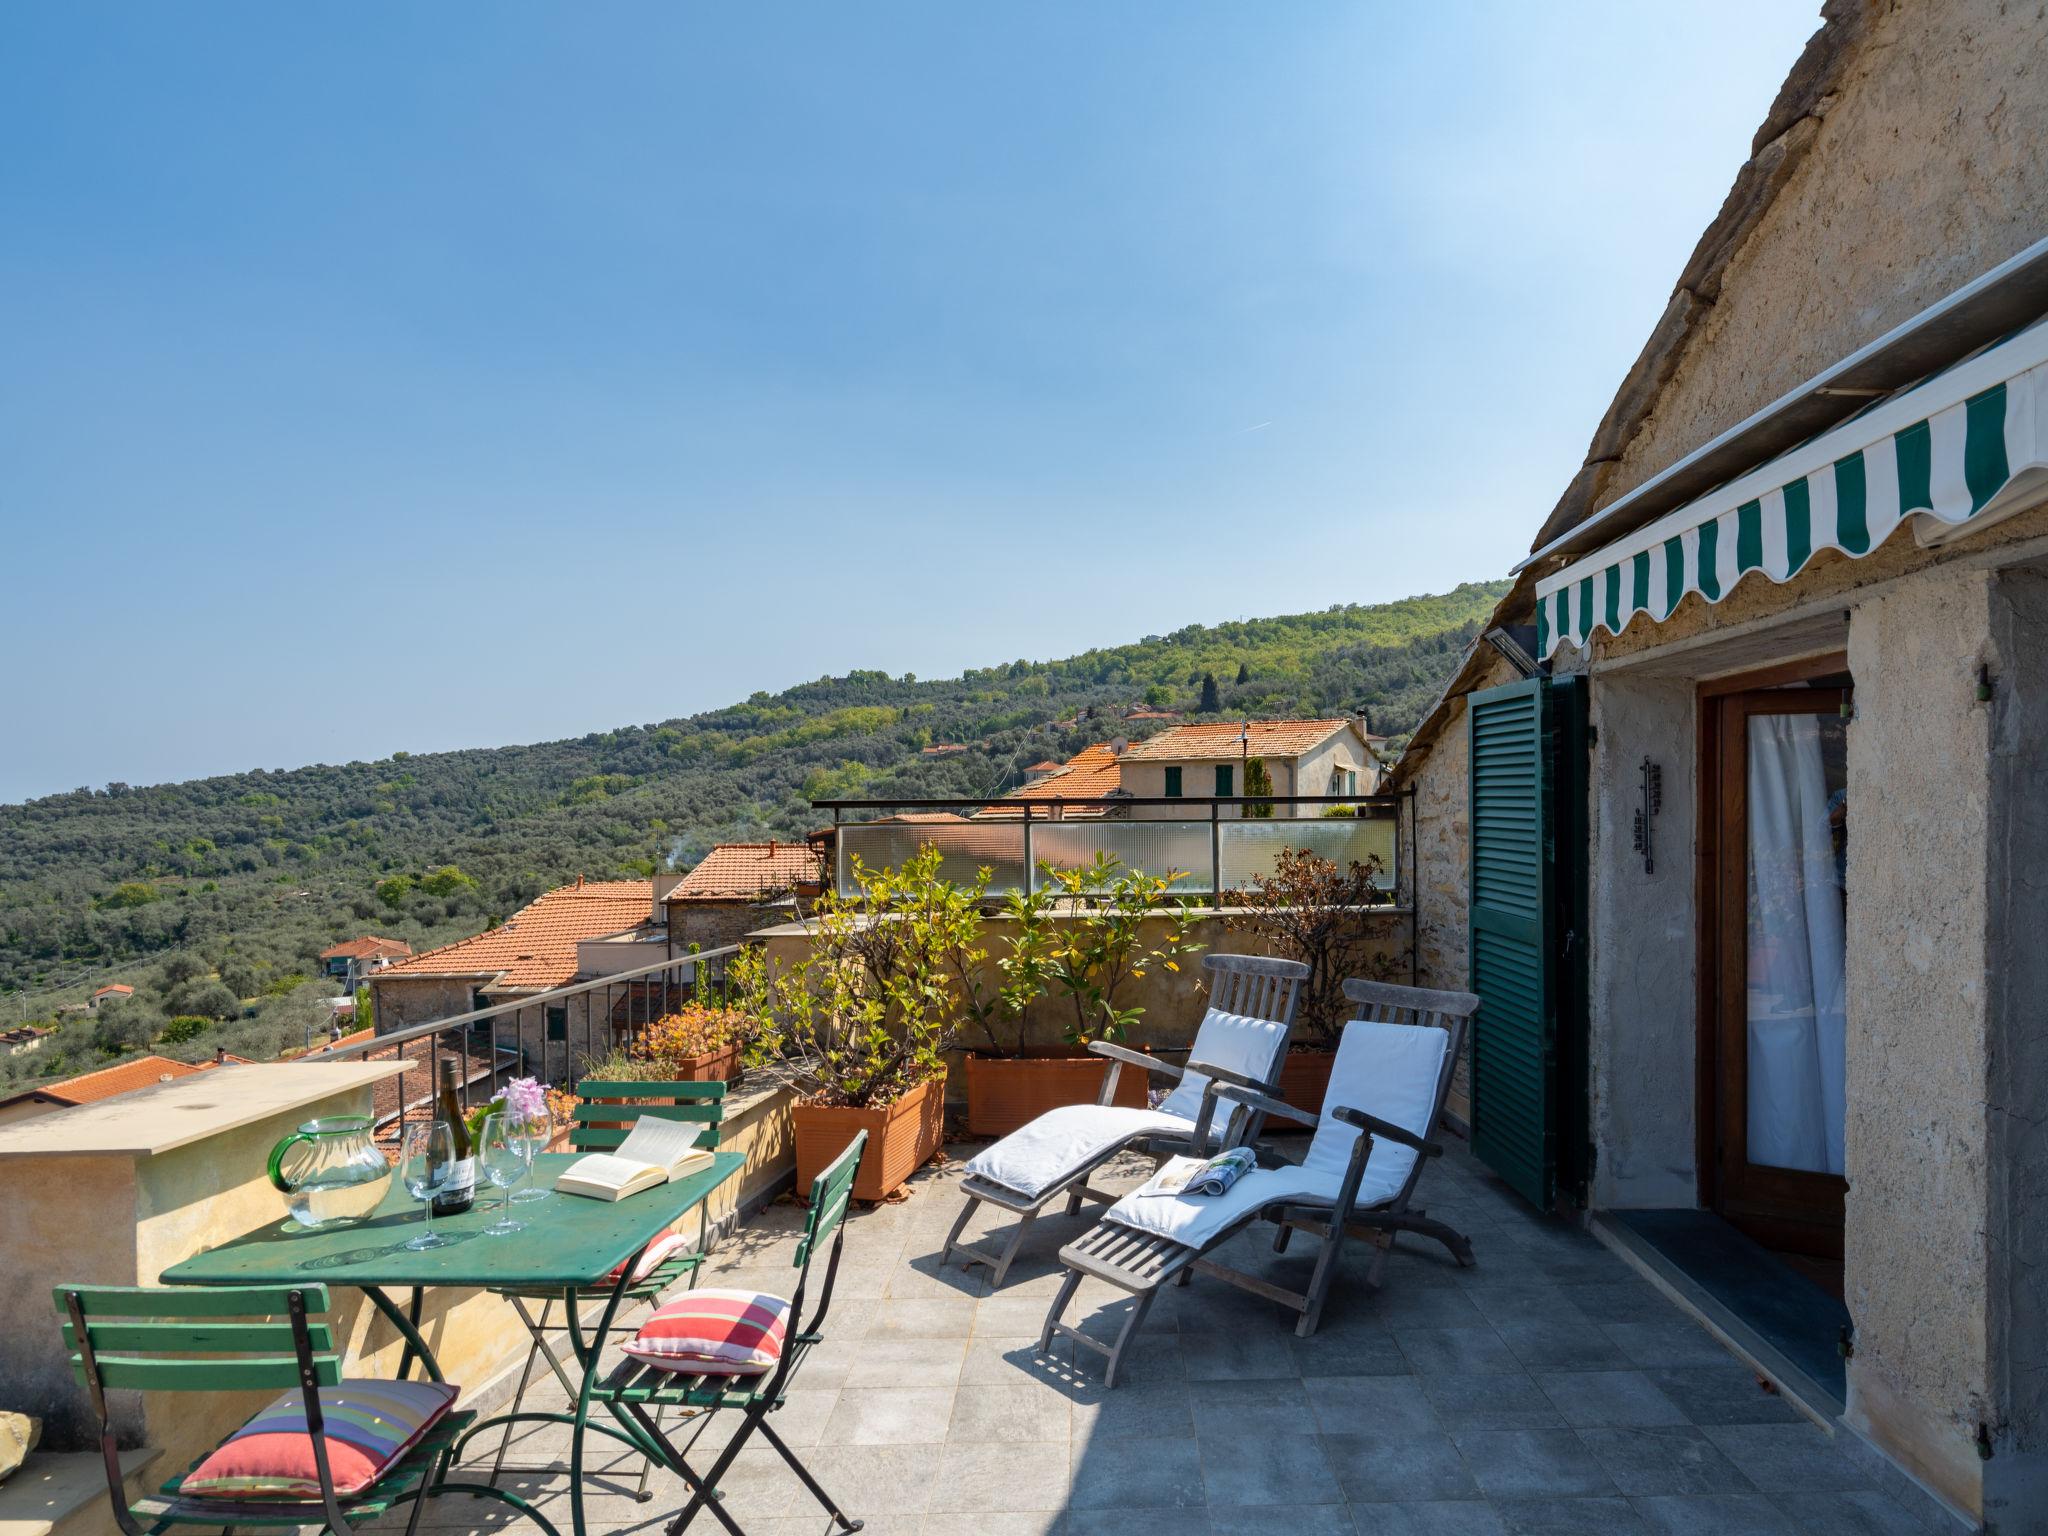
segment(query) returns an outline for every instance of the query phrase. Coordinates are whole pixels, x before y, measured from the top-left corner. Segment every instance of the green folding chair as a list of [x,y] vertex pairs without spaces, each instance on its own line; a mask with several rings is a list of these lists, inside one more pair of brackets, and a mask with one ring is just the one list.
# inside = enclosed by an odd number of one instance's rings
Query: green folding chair
[[[125,1536],[154,1536],[176,1525],[317,1527],[345,1536],[404,1502],[413,1505],[406,1536],[414,1536],[427,1498],[452,1493],[497,1500],[530,1517],[549,1536],[560,1536],[553,1524],[517,1495],[490,1486],[448,1481],[451,1446],[477,1415],[447,1410],[454,1393],[439,1383],[344,1380],[324,1285],[201,1288],[59,1287],[54,1294],[71,1360],[96,1415],[114,1517]],[[106,1395],[111,1390],[218,1392],[279,1388],[284,1394],[237,1434],[253,1437],[238,1457],[233,1435],[147,1498],[129,1503]],[[346,1451],[347,1488],[337,1489],[335,1451]],[[286,1441],[294,1455],[266,1466]]]
[[[772,1426],[768,1416],[785,1405],[790,1382],[811,1350],[822,1342],[843,1244],[843,1220],[867,1135],[864,1129],[813,1182],[808,1217],[793,1260],[799,1276],[786,1313],[783,1351],[769,1372],[754,1376],[699,1374],[679,1365],[658,1365],[630,1357],[592,1388],[591,1401],[610,1404],[633,1421],[662,1454],[665,1465],[683,1479],[692,1496],[666,1530],[668,1536],[677,1536],[706,1507],[731,1536],[742,1536],[741,1527],[724,1507],[717,1483],[757,1432],[779,1453],[843,1533],[860,1532],[865,1522],[848,1519]],[[743,1420],[707,1472],[699,1476],[659,1423],[660,1411],[671,1406],[693,1410],[704,1416],[690,1440],[692,1446],[718,1410],[738,1410]],[[829,1243],[825,1273],[814,1307],[806,1307],[813,1261]]]
[[[643,1081],[592,1079],[577,1083],[578,1106],[568,1135],[574,1151],[611,1151],[624,1142],[632,1123],[644,1115],[704,1125],[697,1144],[710,1149],[719,1145],[727,1084],[723,1082]],[[544,1360],[571,1402],[579,1396],[581,1368],[565,1363],[550,1337],[550,1329],[566,1331],[568,1311],[588,1300],[602,1305],[610,1299],[610,1286],[585,1293],[560,1289],[493,1288],[493,1292],[510,1302],[533,1338],[509,1411],[518,1415],[537,1364]],[[693,1251],[669,1253],[631,1283],[620,1305],[655,1301],[680,1280],[692,1283],[709,1251],[708,1203],[699,1207],[699,1235]],[[515,1423],[506,1422],[489,1479],[494,1487],[503,1473],[538,1474],[554,1470],[549,1467],[508,1467],[505,1463]],[[652,1497],[647,1485],[650,1467],[643,1462],[635,1495],[643,1503]],[[563,1308],[562,1322],[550,1322],[555,1306]],[[593,1103],[592,1099],[636,1101],[624,1103]],[[538,1318],[529,1308],[539,1303]]]

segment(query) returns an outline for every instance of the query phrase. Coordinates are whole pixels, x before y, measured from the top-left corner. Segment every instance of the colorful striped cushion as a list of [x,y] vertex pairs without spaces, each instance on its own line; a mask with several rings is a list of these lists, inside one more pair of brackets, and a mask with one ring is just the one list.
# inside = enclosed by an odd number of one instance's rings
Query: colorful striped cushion
[[[636,1284],[648,1278],[672,1255],[688,1248],[689,1240],[679,1232],[670,1231],[664,1233],[648,1245],[633,1273],[633,1280]],[[623,1261],[607,1277],[614,1284],[626,1267]]]
[[[460,1389],[444,1382],[349,1380],[319,1390],[328,1460],[336,1494],[347,1498],[366,1492],[449,1411]],[[219,1447],[181,1482],[179,1493],[202,1498],[316,1500],[322,1497],[312,1439],[307,1429],[303,1394],[296,1390],[284,1394]]]
[[667,1369],[713,1375],[761,1375],[774,1368],[783,1351],[789,1303],[782,1297],[744,1290],[707,1288],[688,1292],[656,1309],[623,1350],[627,1355]]

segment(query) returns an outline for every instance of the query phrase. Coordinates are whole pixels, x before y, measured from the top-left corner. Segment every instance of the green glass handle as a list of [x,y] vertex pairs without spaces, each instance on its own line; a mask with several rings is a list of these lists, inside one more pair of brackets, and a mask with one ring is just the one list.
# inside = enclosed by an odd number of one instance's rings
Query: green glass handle
[[313,1137],[304,1131],[297,1131],[278,1142],[271,1151],[267,1167],[268,1178],[276,1189],[287,1194],[291,1193],[291,1187],[283,1177],[281,1166],[285,1154],[295,1143],[312,1141]]

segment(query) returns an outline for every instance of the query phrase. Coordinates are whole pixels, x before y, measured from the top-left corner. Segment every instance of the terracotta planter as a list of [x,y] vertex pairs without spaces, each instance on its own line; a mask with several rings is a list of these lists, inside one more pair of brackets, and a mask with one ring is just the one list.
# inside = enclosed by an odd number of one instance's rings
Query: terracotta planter
[[[1001,1137],[1023,1126],[1050,1109],[1067,1105],[1096,1103],[1109,1063],[1099,1056],[1047,1051],[1008,1057],[966,1055],[964,1065],[968,1104],[967,1131],[972,1136]],[[1125,1063],[1119,1075],[1114,1102],[1120,1106],[1141,1108],[1145,1106],[1149,1075]]]
[[679,1060],[670,1065],[668,1075],[672,1080],[695,1082],[722,1081],[735,1084],[742,1075],[741,1061],[743,1046],[736,1043],[722,1049]]
[[943,1144],[943,1079],[928,1081],[885,1108],[859,1109],[798,1103],[792,1106],[797,1166],[797,1194],[807,1197],[813,1179],[865,1128],[869,1138],[852,1187],[852,1198],[871,1201],[884,1199],[902,1185]]
[[[1311,1049],[1307,1050],[1290,1050],[1284,1058],[1279,1087],[1279,1097],[1289,1104],[1311,1114],[1320,1114],[1336,1054],[1329,1050]],[[1310,1128],[1278,1117],[1268,1117],[1264,1128],[1266,1134],[1309,1133]]]

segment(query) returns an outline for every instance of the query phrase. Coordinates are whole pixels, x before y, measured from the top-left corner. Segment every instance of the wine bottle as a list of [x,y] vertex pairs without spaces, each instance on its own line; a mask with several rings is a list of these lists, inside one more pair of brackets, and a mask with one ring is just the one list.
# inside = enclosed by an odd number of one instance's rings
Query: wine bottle
[[475,1188],[475,1166],[474,1149],[457,1093],[457,1061],[452,1058],[442,1058],[439,1063],[439,1081],[433,1116],[435,1122],[449,1127],[454,1159],[451,1175],[431,1202],[434,1217],[454,1216],[468,1211],[473,1204]]

